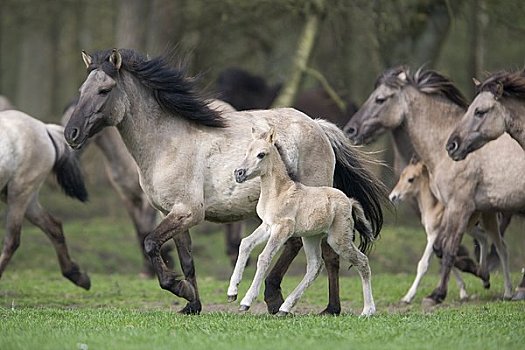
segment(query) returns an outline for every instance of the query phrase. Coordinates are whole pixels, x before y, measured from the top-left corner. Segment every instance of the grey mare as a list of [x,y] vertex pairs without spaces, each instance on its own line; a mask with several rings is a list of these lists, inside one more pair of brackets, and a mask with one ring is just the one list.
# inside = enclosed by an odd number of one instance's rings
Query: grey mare
[[[499,72],[491,75],[482,83],[474,79],[477,89],[477,94],[463,117],[451,134],[447,142],[447,152],[451,158],[458,161],[466,158],[468,154],[482,147],[489,142],[507,133],[520,144],[521,148],[525,151],[525,73],[521,70],[514,72]],[[517,300],[525,300],[525,270],[524,275],[513,298]],[[509,157],[520,158],[524,156],[523,152],[508,154]]]
[[[492,147],[463,163],[453,162],[445,152],[445,142],[452,129],[466,110],[466,102],[462,95],[449,79],[433,71],[427,70],[420,70],[412,76],[403,66],[385,71],[378,80],[376,87],[362,107],[350,121],[353,130],[352,139],[360,143],[385,131],[400,127],[406,131],[418,156],[427,166],[430,175],[432,192],[445,207],[440,235],[436,245],[443,254],[440,284],[427,299],[426,303],[441,303],[446,297],[448,281],[452,265],[460,263],[456,257],[463,234],[471,217],[479,211],[483,217],[485,225],[484,229],[490,231],[490,237],[496,237],[497,227],[496,211],[513,212],[520,211],[525,205],[525,193],[515,188],[525,188],[519,185],[525,181],[521,175],[525,169],[525,159],[514,160],[502,156],[502,150],[518,146],[508,138],[503,139]],[[508,266],[508,258],[506,249],[498,250],[504,272],[504,298],[511,298],[512,290]],[[506,169],[505,175],[497,169]]]
[[[100,150],[104,156],[105,169],[110,182],[120,197],[133,223],[141,251],[143,251],[143,243],[146,236],[157,226],[157,210],[151,206],[139,183],[139,176],[136,164],[115,127],[109,127],[104,129],[91,140]],[[243,227],[241,222],[227,224],[226,231],[226,243],[227,253],[233,266],[236,260],[240,243]],[[66,125],[70,118],[78,101],[78,97],[66,108],[61,119],[61,124]],[[234,111],[233,107],[222,101],[215,100],[210,102],[210,108],[228,111]],[[155,275],[148,257],[144,252],[143,271],[144,276],[152,277]],[[161,250],[161,255],[168,266],[173,267],[173,261],[169,253],[170,247],[165,244]]]
[[19,246],[23,220],[27,218],[31,223],[41,229],[51,241],[56,252],[63,276],[70,280],[75,284],[86,289],[90,289],[90,280],[87,274],[80,271],[79,267],[70,257],[60,221],[45,210],[39,202],[39,191],[41,186],[51,172],[54,172],[59,184],[66,194],[81,201],[87,201],[87,194],[78,164],[63,136],[63,127],[52,124],[46,124],[22,112],[14,110],[0,112],[0,199],[7,204],[7,211],[5,224],[6,232],[0,257],[0,277]]
[[[71,147],[80,148],[92,136],[107,126],[116,126],[124,142],[138,165],[141,185],[152,204],[166,216],[144,241],[145,250],[150,258],[162,288],[188,300],[184,313],[197,313],[201,310],[191,249],[191,241],[188,230],[203,221],[230,222],[254,216],[260,189],[257,180],[237,185],[232,175],[233,168],[241,161],[244,151],[251,139],[251,126],[263,128],[272,123],[283,137],[279,147],[288,171],[295,178],[310,186],[339,186],[347,195],[360,201],[375,233],[380,231],[382,223],[381,200],[386,198],[386,193],[380,183],[359,162],[345,136],[337,127],[326,128],[294,109],[222,113],[212,110],[198,93],[191,79],[182,72],[169,66],[161,56],[150,60],[134,51],[113,49],[98,52],[91,56],[83,52],[83,58],[88,70],[88,77],[80,89],[80,99],[65,131],[65,136]],[[330,301],[327,311],[337,313],[340,309],[338,286],[338,256],[328,247],[324,252],[330,283]],[[160,247],[171,238],[175,239],[185,279],[181,280],[167,268],[160,256]],[[267,288],[272,290],[264,295],[270,312],[276,312],[283,301],[279,281],[267,282]],[[296,241],[293,246],[287,245],[283,253],[290,258],[279,266],[281,279],[298,250]]]

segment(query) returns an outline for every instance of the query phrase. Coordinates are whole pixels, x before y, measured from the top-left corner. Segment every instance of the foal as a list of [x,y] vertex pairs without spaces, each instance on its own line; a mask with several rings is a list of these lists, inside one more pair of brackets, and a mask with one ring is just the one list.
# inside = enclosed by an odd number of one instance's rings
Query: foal
[[[416,198],[419,210],[421,214],[421,222],[425,230],[427,237],[427,243],[425,247],[424,252],[417,266],[417,274],[415,280],[406,294],[401,300],[402,302],[411,303],[417,291],[418,286],[422,278],[427,271],[433,251],[433,246],[438,236],[439,228],[442,223],[444,207],[435,197],[430,188],[430,182],[428,170],[422,162],[413,157],[409,164],[402,172],[398,182],[389,197],[392,202],[395,203],[408,198]],[[482,277],[485,289],[490,287],[489,276],[486,265],[487,249],[487,236],[480,230],[471,230],[480,215],[475,215],[470,219],[468,232],[480,242],[480,267],[479,276]],[[457,268],[451,269],[454,274],[460,291],[460,299],[464,300],[468,298],[464,282]],[[458,259],[461,254],[458,254]]]
[[[258,294],[263,279],[274,255],[290,237],[297,236],[302,237],[307,260],[307,270],[303,279],[293,292],[289,295],[279,309],[278,315],[287,315],[307,288],[311,285],[322,269],[320,240],[327,234],[327,241],[337,254],[357,267],[363,283],[364,307],[361,316],[370,316],[376,312],[370,282],[371,273],[367,257],[364,253],[375,238],[361,206],[356,200],[350,199],[341,191],[328,187],[309,187],[293,181],[289,176],[275,144],[275,133],[273,128],[257,136],[252,128],[253,140],[249,146],[242,164],[234,173],[238,184],[257,177],[261,177],[261,192],[257,206],[257,213],[263,222],[252,234],[241,241],[238,257],[227,293],[229,302],[236,300],[243,271],[250,253],[257,244],[268,241],[257,262],[257,270],[250,288],[241,302],[240,311],[247,311]],[[360,252],[354,244],[354,229],[359,232],[361,240]]]

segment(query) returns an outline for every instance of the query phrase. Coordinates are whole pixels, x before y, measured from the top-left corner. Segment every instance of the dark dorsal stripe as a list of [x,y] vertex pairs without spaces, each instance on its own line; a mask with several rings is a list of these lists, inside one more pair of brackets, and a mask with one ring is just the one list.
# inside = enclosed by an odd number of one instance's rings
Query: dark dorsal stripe
[[[134,75],[142,85],[152,90],[154,97],[163,110],[172,114],[179,115],[186,119],[202,125],[213,127],[226,127],[226,121],[219,112],[209,108],[205,99],[198,91],[193,80],[186,76],[185,71],[170,66],[167,62],[167,58],[161,56],[150,59],[131,49],[119,49],[122,59],[122,69]],[[88,72],[95,69],[100,69],[113,78],[118,79],[118,71],[109,60],[112,50],[96,51],[92,56],[92,64],[88,68]]]

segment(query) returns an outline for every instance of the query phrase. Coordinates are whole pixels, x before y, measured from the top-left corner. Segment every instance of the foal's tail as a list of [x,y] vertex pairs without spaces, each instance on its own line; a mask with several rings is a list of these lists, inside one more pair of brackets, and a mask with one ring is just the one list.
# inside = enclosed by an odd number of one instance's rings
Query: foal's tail
[[53,170],[56,176],[57,181],[65,193],[66,195],[84,202],[88,200],[88,194],[84,182],[78,158],[74,152],[65,141],[63,133],[63,127],[55,124],[46,124],[47,132],[52,142],[56,152],[56,158]]
[[372,227],[370,223],[366,217],[364,211],[362,207],[358,201],[350,197],[352,219],[354,220],[354,230],[358,232],[360,236],[360,242],[359,247],[360,251],[366,254],[374,241],[375,241],[376,237],[373,232]]
[[[390,205],[388,199],[388,192],[384,184],[374,175],[364,167],[364,163],[377,164],[378,162],[367,158],[363,153],[358,151],[356,147],[352,145],[344,133],[336,125],[321,119],[316,119],[316,121],[328,138],[335,153],[336,161],[334,176],[334,187],[339,189],[345,193],[348,197],[356,199],[362,207],[371,228],[371,236],[374,240],[379,236],[383,223],[383,213],[381,204]],[[368,252],[371,247],[372,240],[362,240],[359,249],[364,252]]]

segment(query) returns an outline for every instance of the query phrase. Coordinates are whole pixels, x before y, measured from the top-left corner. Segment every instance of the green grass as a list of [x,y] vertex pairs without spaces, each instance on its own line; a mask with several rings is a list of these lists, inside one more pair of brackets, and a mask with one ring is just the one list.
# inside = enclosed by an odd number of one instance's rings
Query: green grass
[[[344,348],[375,349],[432,349],[445,347],[467,349],[517,349],[525,343],[525,303],[499,301],[503,291],[501,273],[492,274],[492,289],[484,290],[477,279],[466,276],[467,288],[471,298],[467,303],[460,303],[456,284],[451,282],[448,297],[444,304],[432,310],[421,310],[421,299],[433,289],[437,281],[438,262],[434,261],[431,271],[423,280],[413,305],[405,306],[397,303],[412,283],[416,264],[425,242],[424,234],[418,226],[388,224],[371,255],[374,294],[379,314],[368,319],[358,318],[362,305],[361,284],[354,270],[342,268],[341,289],[343,315],[339,317],[320,317],[315,314],[325,307],[327,300],[327,280],[321,275],[300,301],[295,311],[296,316],[283,319],[265,315],[265,307],[260,298],[249,313],[241,315],[236,312],[238,304],[226,304],[227,280],[232,270],[226,257],[222,229],[216,225],[209,225],[193,230],[192,237],[201,297],[204,305],[203,314],[199,316],[185,316],[175,313],[184,306],[183,301],[160,289],[156,281],[140,279],[141,258],[132,227],[118,206],[106,215],[94,220],[84,213],[72,220],[76,211],[101,212],[99,199],[95,198],[86,208],[76,204],[51,209],[60,216],[66,218],[64,228],[72,256],[91,276],[92,286],[90,291],[81,290],[62,277],[51,245],[43,234],[29,225],[24,227],[21,246],[0,281],[0,349],[177,349],[292,349],[308,347],[326,349]],[[523,240],[520,236],[521,222],[517,221],[509,234],[514,284],[520,280],[519,268],[525,259]],[[304,257],[302,252],[282,285],[285,294],[294,289],[304,270]],[[241,296],[246,290],[254,271],[253,265],[247,269],[240,291]]]

